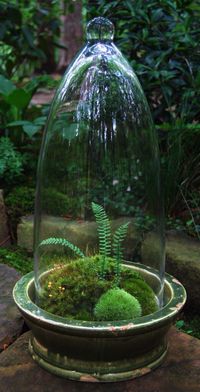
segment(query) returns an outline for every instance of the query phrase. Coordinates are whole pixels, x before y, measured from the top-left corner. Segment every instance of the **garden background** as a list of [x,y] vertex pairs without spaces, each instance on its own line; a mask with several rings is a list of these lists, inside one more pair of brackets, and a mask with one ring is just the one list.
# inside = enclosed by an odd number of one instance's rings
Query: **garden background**
[[[116,29],[115,42],[129,61],[138,76],[148,100],[154,120],[159,139],[161,155],[162,180],[164,189],[166,217],[166,229],[177,231],[200,241],[200,107],[199,103],[200,93],[200,7],[199,1],[174,1],[170,0],[160,1],[123,0],[75,1],[39,1],[0,1],[0,187],[3,191],[8,221],[8,235],[1,239],[0,250],[0,261],[18,269],[21,273],[25,273],[33,268],[31,255],[17,245],[17,226],[22,216],[33,214],[37,163],[41,140],[49,110],[51,97],[64,71],[84,41],[87,21],[96,16],[104,16],[110,18]],[[66,209],[66,198],[54,189],[49,200],[49,207],[57,205],[60,214],[64,214]],[[199,337],[199,318],[194,314],[188,327],[188,318],[184,316],[178,325]]]

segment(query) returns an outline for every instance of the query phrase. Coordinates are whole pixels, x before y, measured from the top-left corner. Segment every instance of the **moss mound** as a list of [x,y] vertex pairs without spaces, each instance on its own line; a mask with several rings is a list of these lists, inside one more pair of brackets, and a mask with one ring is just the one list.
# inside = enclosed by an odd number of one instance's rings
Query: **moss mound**
[[133,296],[122,289],[114,288],[109,290],[101,296],[94,308],[94,314],[96,319],[100,321],[123,320],[134,318],[141,316],[141,307],[137,299]]
[[[93,257],[83,258],[63,265],[64,259],[59,259],[60,265],[50,272],[47,276],[43,277],[41,284],[43,291],[40,298],[39,306],[49,312],[58,315],[72,319],[91,321],[95,320],[94,311],[95,307],[101,296],[109,290],[114,288],[114,281],[115,275],[114,273],[115,265],[112,258],[107,259],[108,265],[107,272],[104,279],[100,279],[101,260],[99,255]],[[128,268],[123,267],[121,274],[121,282],[120,287],[139,301],[142,309],[142,315],[149,314],[158,309],[156,299],[153,291],[144,280],[139,273],[135,272]]]
[[124,276],[121,282],[121,287],[126,291],[136,298],[137,298],[142,308],[142,315],[146,315],[154,312],[158,310],[158,306],[154,293],[152,289],[144,280],[140,275],[140,279],[135,279],[134,275],[132,277],[131,271],[127,271],[127,268],[125,272],[124,271]]

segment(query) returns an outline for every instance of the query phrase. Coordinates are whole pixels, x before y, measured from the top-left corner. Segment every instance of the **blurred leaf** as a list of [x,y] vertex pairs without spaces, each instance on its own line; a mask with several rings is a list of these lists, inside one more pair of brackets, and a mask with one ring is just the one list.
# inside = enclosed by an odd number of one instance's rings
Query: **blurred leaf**
[[0,93],[6,96],[7,96],[16,89],[15,85],[8,79],[6,78],[2,75],[0,75]]
[[188,226],[189,226],[194,224],[194,221],[192,219],[186,222],[187,227]]
[[10,123],[9,123],[5,126],[9,127],[13,127],[26,125],[30,124],[30,122],[25,120],[20,120],[18,121],[14,121]]
[[0,24],[0,40],[2,40],[3,41],[5,33],[6,33],[7,27],[6,29],[6,24]]
[[28,123],[24,125],[23,124],[23,129],[26,134],[31,138],[39,131],[40,131],[41,127],[41,126],[36,125],[33,123],[30,122]]
[[35,48],[34,42],[34,38],[33,34],[28,26],[24,25],[26,26],[22,26],[22,31],[30,47]]
[[43,126],[46,122],[47,121],[47,117],[45,116],[40,116],[42,117],[38,117],[34,120],[34,124],[36,125]]
[[184,320],[178,320],[176,323],[176,327],[178,328],[182,328],[185,324]]
[[6,97],[6,101],[12,105],[13,105],[19,109],[23,109],[28,106],[29,103],[31,99],[31,94],[26,91],[23,89],[15,89]]

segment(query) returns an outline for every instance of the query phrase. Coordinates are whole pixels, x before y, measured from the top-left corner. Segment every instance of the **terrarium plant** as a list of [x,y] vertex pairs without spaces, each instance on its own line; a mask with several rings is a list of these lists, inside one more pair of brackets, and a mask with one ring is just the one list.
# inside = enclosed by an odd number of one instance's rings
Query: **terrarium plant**
[[85,255],[80,248],[64,238],[51,237],[41,241],[40,246],[61,246],[69,248],[72,252],[76,254],[77,259],[73,261],[63,256],[61,264],[51,270],[42,279],[42,285],[43,289],[40,298],[40,306],[44,309],[52,313],[69,318],[83,320],[97,320],[101,321],[122,320],[133,318],[152,313],[158,309],[156,297],[151,287],[147,284],[139,273],[131,270],[123,264],[123,243],[127,233],[130,222],[126,222],[120,225],[112,235],[110,222],[104,208],[99,204],[92,202],[92,209],[96,219],[97,226],[99,237],[99,253],[92,255]]
[[[159,160],[158,142],[148,105],[136,75],[113,42],[114,28],[110,21],[100,17],[93,20],[87,25],[87,43],[67,71],[53,101],[43,139],[38,166],[34,229],[34,272],[23,277],[14,288],[14,298],[32,331],[29,346],[30,352],[35,361],[49,371],[67,378],[84,381],[118,381],[139,376],[158,366],[163,360],[167,351],[167,333],[173,320],[184,304],[186,297],[184,289],[178,281],[165,273],[164,226]],[[52,189],[67,196],[68,205],[64,217],[55,213],[57,206],[50,211],[48,207],[47,191]],[[139,209],[141,231],[136,228],[136,213]],[[151,254],[145,257],[145,247],[151,243]],[[97,245],[96,227],[99,235],[99,249]],[[134,257],[136,246],[138,258]],[[141,238],[139,231],[146,234]]]

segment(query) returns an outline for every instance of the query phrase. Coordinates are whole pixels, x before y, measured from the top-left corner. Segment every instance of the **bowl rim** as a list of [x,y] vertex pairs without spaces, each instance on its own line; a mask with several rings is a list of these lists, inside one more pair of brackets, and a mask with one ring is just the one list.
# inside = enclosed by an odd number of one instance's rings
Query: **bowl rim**
[[[96,333],[99,331],[109,333],[121,332],[148,328],[153,327],[158,324],[165,322],[170,319],[173,320],[184,305],[186,301],[187,297],[186,291],[183,285],[175,278],[169,274],[165,272],[164,282],[164,286],[169,292],[170,290],[171,297],[168,303],[162,308],[151,314],[133,319],[116,321],[94,321],[72,320],[50,313],[41,308],[34,302],[32,300],[29,294],[30,290],[34,288],[34,272],[32,271],[21,278],[15,285],[13,291],[13,297],[16,304],[24,316],[24,317],[33,320],[49,327],[49,323],[54,328],[59,327],[64,332],[68,330],[75,330],[79,332],[83,331],[88,332],[92,331]],[[123,263],[133,267],[134,270],[143,270],[147,273],[155,275],[155,270],[152,268],[139,263]]]

